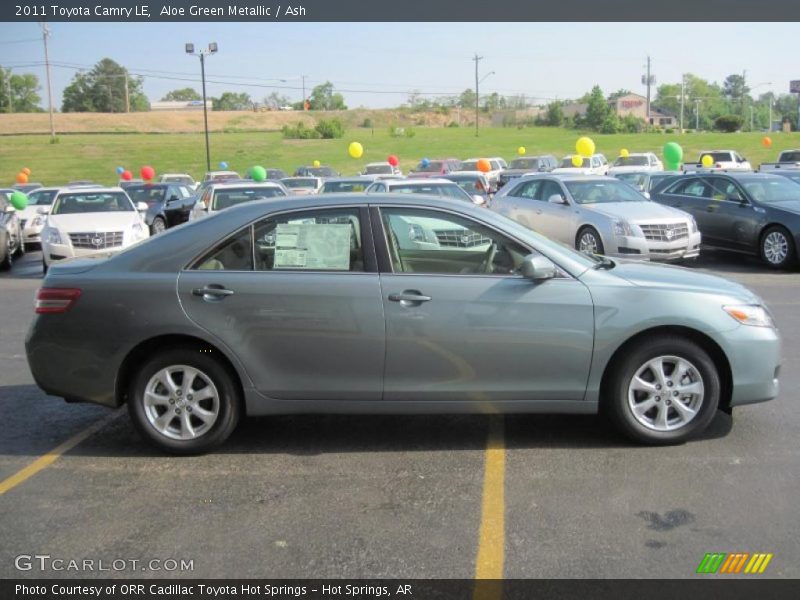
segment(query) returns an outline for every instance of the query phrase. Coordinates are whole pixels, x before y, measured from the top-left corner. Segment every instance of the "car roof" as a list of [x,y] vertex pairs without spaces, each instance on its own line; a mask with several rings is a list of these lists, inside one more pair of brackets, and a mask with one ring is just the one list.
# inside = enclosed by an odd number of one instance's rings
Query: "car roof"
[[211,186],[214,190],[223,189],[236,189],[241,188],[264,187],[276,187],[280,188],[282,187],[276,180],[266,180],[261,182],[257,182],[253,180],[236,180],[234,181],[223,181],[215,183]]
[[417,185],[422,186],[429,185],[433,183],[440,184],[453,184],[453,181],[443,178],[409,178],[405,179],[398,179],[382,180],[391,187],[395,185],[406,184]]
[[59,196],[65,194],[75,194],[98,193],[108,193],[110,192],[123,193],[127,195],[121,187],[115,186],[108,187],[87,188],[73,187],[68,187],[60,188],[60,192]]
[[762,172],[714,170],[709,171],[687,172],[686,175],[705,176],[711,175],[716,176],[726,176],[738,180],[764,180],[775,179],[778,175]]
[[[339,177],[325,178],[325,183],[348,182],[375,182],[378,178],[374,175],[364,175],[362,176],[345,176]],[[308,177],[295,177],[298,179],[304,179]]]

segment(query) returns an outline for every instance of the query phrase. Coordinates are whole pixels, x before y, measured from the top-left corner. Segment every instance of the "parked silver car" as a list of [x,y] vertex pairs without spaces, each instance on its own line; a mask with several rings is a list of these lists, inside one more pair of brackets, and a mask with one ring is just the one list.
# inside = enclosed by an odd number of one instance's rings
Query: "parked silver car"
[[[107,259],[81,259],[53,265],[36,296],[36,315],[26,339],[27,358],[37,384],[49,394],[115,407],[124,403],[142,435],[172,453],[199,453],[227,439],[242,415],[301,413],[591,413],[606,409],[625,433],[642,443],[676,443],[703,430],[719,410],[771,399],[778,395],[779,336],[762,301],[742,285],[696,271],[583,255],[469,202],[389,193],[298,197],[246,203],[168,231]],[[424,219],[436,236],[427,246],[402,247],[397,239],[412,235],[414,221]]]
[[680,210],[666,207],[650,201],[629,185],[611,177],[544,174],[523,177],[502,188],[494,198],[490,209],[512,219],[553,239],[572,246],[583,252],[644,260],[668,261],[698,257],[700,251],[701,235],[692,216]]

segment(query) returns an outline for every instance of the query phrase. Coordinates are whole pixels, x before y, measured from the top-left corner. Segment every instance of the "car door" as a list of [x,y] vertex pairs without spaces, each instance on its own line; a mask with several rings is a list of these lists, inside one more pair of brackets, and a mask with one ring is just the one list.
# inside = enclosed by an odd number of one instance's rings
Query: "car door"
[[514,186],[512,190],[501,198],[496,198],[492,205],[492,209],[510,218],[531,229],[547,235],[541,228],[539,221],[541,214],[541,203],[536,200],[538,190],[542,183],[542,179],[529,179],[509,184]]
[[384,364],[385,328],[380,285],[369,228],[364,229],[366,210],[355,207],[291,211],[268,217],[240,230],[212,248],[179,275],[178,292],[181,304],[188,317],[238,355],[257,391],[270,398],[284,400],[381,400]]
[[703,234],[710,244],[740,250],[750,250],[757,245],[760,226],[760,218],[744,192],[733,179],[720,176],[709,176],[703,178],[711,188],[711,201],[706,209],[713,217],[707,219],[706,229]]
[[167,218],[168,226],[173,226],[183,222],[183,205],[177,185],[171,184],[166,187],[164,198],[164,213]]
[[[469,401],[491,412],[490,403],[504,401],[579,401],[583,399],[592,355],[594,323],[592,300],[583,283],[562,273],[555,279],[535,283],[516,274],[523,257],[535,250],[474,219],[448,211],[397,206],[372,208],[375,237],[381,262],[381,285],[386,323],[386,356],[384,392],[385,401]],[[401,249],[398,238],[407,234],[409,224],[426,222],[440,243],[423,251]]]
[[703,237],[703,242],[710,242],[706,237],[706,231],[713,228],[714,215],[708,209],[711,202],[711,187],[703,178],[695,176],[682,176],[676,181],[666,186],[662,191],[655,195],[655,200],[660,203],[680,209],[692,215],[698,224],[698,228]]
[[[538,202],[537,206],[539,230],[545,235],[553,239],[569,245],[573,245],[575,238],[575,224],[577,220],[577,211],[575,206],[569,203],[567,195],[557,181],[550,179],[543,179],[536,192],[534,200]],[[564,203],[555,203],[549,201],[552,196],[560,196]]]

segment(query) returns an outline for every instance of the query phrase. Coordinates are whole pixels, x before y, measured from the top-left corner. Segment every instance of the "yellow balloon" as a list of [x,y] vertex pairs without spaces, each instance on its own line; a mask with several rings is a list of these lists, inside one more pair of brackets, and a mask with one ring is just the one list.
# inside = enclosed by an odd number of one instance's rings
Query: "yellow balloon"
[[352,142],[349,144],[348,151],[350,157],[357,159],[363,155],[363,147],[360,143],[356,142]]
[[576,150],[579,155],[586,157],[591,157],[595,152],[595,144],[591,138],[587,137],[582,137],[577,140],[576,145]]
[[702,157],[701,162],[702,166],[709,168],[713,166],[714,162],[713,157],[707,154]]
[[579,155],[573,155],[571,159],[572,165],[575,167],[581,167],[583,164],[583,159],[584,158]]
[[629,156],[629,152],[627,149],[623,148],[620,152],[620,157],[624,158],[628,158]]
[[313,167],[317,168],[321,166],[321,164],[319,160],[314,160],[312,164],[313,166]]
[[522,156],[526,154],[526,149],[524,146],[520,146],[517,150],[518,155]]

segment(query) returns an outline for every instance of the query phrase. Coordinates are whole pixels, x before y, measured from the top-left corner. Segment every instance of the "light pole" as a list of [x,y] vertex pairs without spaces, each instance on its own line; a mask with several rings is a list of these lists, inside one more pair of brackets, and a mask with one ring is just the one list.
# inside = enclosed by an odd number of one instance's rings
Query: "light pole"
[[478,76],[478,61],[483,58],[476,55],[474,59],[476,63],[476,99],[475,103],[476,123],[476,138],[479,134],[479,84],[486,80],[490,76],[494,74],[494,71],[489,72],[483,77],[479,81]]
[[205,56],[215,54],[218,50],[218,46],[216,42],[211,42],[206,50],[201,50],[195,54],[195,48],[193,43],[185,43],[185,49],[186,53],[195,56],[199,56],[201,67],[202,91],[203,102],[204,122],[205,141],[207,164],[207,171],[211,171],[209,139],[207,112],[206,89],[204,65]]

